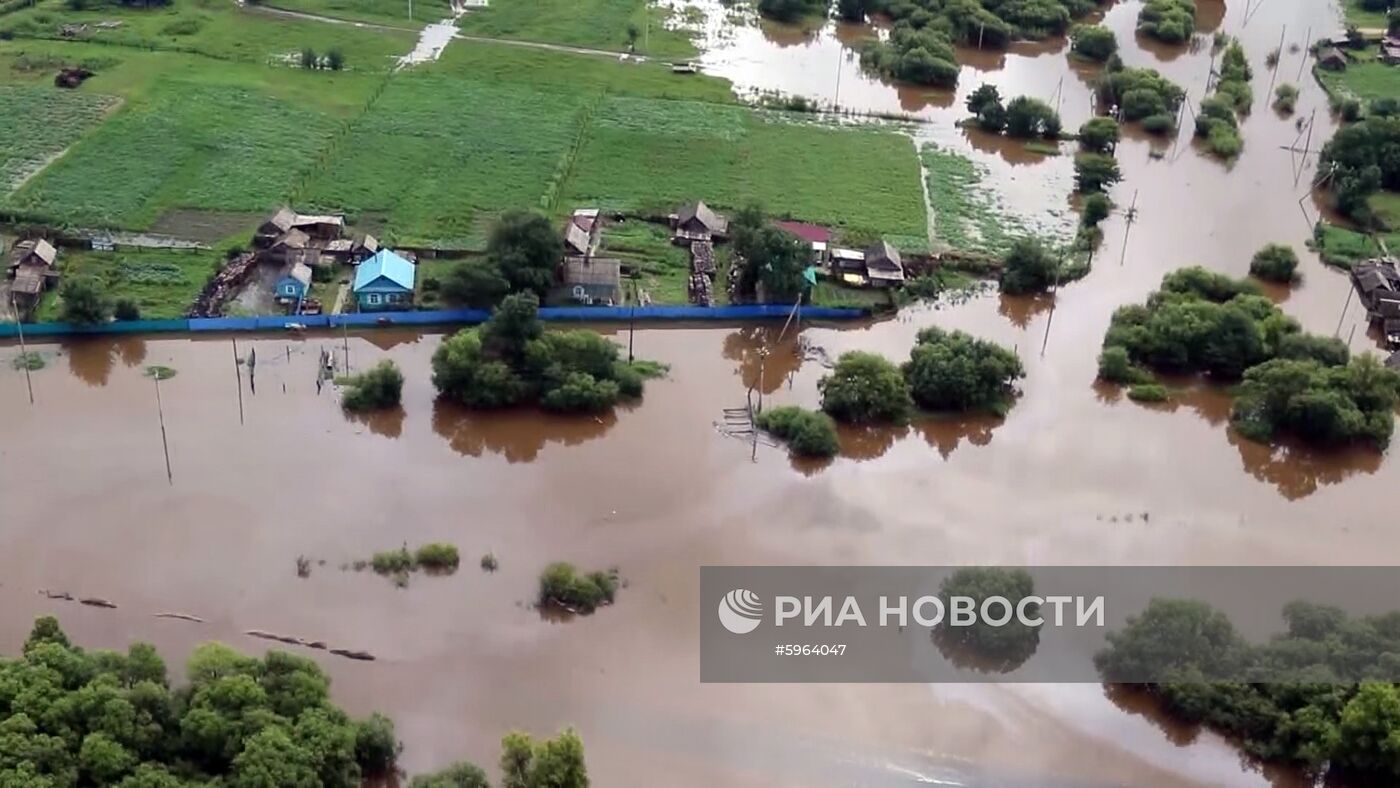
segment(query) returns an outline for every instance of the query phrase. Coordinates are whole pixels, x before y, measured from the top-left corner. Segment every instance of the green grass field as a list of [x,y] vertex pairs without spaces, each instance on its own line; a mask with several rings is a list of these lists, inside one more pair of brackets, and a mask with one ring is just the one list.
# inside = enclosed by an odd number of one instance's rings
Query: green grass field
[[996,202],[995,193],[983,186],[983,173],[975,163],[962,155],[941,149],[933,145],[925,145],[920,153],[927,175],[929,198],[934,215],[935,243],[954,250],[966,252],[980,252],[1001,256],[1017,237],[1038,234],[1023,221],[1006,213]]
[[[60,255],[59,267],[65,276],[90,275],[102,283],[109,299],[132,298],[138,303],[143,319],[162,319],[182,317],[222,259],[218,252],[149,250],[145,251],[122,251],[111,253],[83,252],[65,252]],[[57,320],[61,303],[55,290],[46,294],[39,307],[37,318],[42,321]]]
[[589,100],[584,92],[563,93],[423,75],[404,75],[393,80],[370,112],[362,116],[338,146],[330,165],[313,177],[297,202],[357,214],[383,214],[395,243],[472,249],[481,247],[493,217],[508,208],[540,208],[553,180],[563,176],[566,154],[579,135],[580,116]]
[[851,231],[883,235],[907,250],[926,248],[925,215],[913,143],[906,137],[889,131],[837,129],[771,113],[704,104],[611,97],[597,111],[565,193],[564,205],[594,205],[608,209],[663,214],[685,201],[702,198],[716,208],[736,208],[756,200],[771,214],[828,224]]
[[[1357,262],[1382,255],[1382,251],[1375,239],[1368,235],[1335,225],[1323,223],[1320,234],[1309,244],[1318,252],[1324,263],[1346,268]],[[1381,234],[1381,239],[1393,254],[1400,249],[1400,232]]]
[[[600,246],[600,256],[620,259],[635,272],[638,287],[659,303],[687,303],[690,260],[688,251],[672,244],[670,229],[658,224],[633,220],[619,223],[610,223],[605,227]],[[725,247],[716,250],[718,267],[723,271],[728,252]],[[722,287],[716,287],[716,303],[727,301]],[[625,296],[631,298],[630,288],[625,288]]]
[[427,24],[435,23],[451,16],[452,12],[448,0],[412,0],[412,18],[409,17],[409,0],[266,0],[263,5],[270,8],[284,9],[336,18],[360,21],[386,26],[418,29]]
[[688,36],[683,30],[668,30],[663,26],[667,9],[651,6],[650,0],[493,0],[488,7],[470,11],[459,20],[458,26],[466,33],[497,38],[517,39],[620,51],[626,51],[630,42],[629,29],[635,32],[635,52],[655,57],[688,58],[697,53]]
[[60,153],[90,128],[99,123],[106,111],[118,101],[115,97],[57,90],[35,86],[0,86],[0,195],[6,194],[27,177],[41,169],[48,159]]
[[146,228],[167,209],[182,208],[228,211],[259,211],[279,205],[340,124],[336,116],[303,103],[294,103],[248,89],[191,83],[172,78],[153,90],[148,99],[127,106],[9,198],[5,205],[33,218],[91,226]]
[[1342,0],[1345,19],[1348,24],[1355,25],[1362,28],[1385,28],[1387,24],[1387,14],[1382,11],[1368,11],[1363,8],[1360,0]]
[[1318,79],[1329,93],[1354,96],[1365,101],[1385,97],[1393,98],[1400,95],[1400,68],[1382,63],[1378,58],[1378,46],[1369,46],[1364,49],[1350,52],[1353,58],[1344,72],[1313,69]]

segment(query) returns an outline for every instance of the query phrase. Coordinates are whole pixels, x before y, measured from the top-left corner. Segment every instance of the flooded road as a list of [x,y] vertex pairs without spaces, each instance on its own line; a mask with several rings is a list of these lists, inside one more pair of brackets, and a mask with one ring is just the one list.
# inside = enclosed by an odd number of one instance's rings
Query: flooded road
[[[1264,242],[1291,242],[1304,258],[1302,284],[1275,297],[1311,331],[1350,337],[1360,309],[1343,314],[1347,282],[1303,250],[1317,206],[1306,195],[1312,167],[1291,164],[1296,127],[1267,108],[1265,57],[1287,25],[1287,42],[1329,33],[1337,12],[1307,0],[1265,2],[1245,26],[1243,4],[1200,0],[1202,28],[1241,35],[1254,68],[1255,113],[1244,123],[1245,151],[1231,169],[1195,151],[1186,128],[1177,142],[1128,138],[1117,151],[1126,179],[1113,193],[1121,208],[1137,193],[1138,221],[1114,214],[1092,274],[1050,298],[1016,299],[987,293],[958,304],[913,307],[888,321],[844,328],[804,326],[801,339],[826,351],[873,350],[902,361],[923,325],[961,328],[1016,348],[1028,370],[1022,399],[1006,419],[935,420],[897,430],[843,431],[843,455],[827,465],[795,464],[780,450],[725,437],[715,426],[755,385],[771,403],[816,404],[820,363],[800,360],[791,334],[760,367],[758,348],[776,339],[777,327],[653,327],[636,333],[636,354],[671,364],[669,378],[649,384],[645,402],[600,419],[563,419],[531,413],[471,414],[434,401],[428,360],[440,336],[384,331],[339,337],[239,339],[240,351],[258,349],[257,394],[244,390],[242,427],[229,338],[100,339],[37,345],[49,366],[35,373],[32,409],[10,345],[0,350],[0,650],[15,652],[35,614],[54,613],[83,645],[118,647],[138,638],[162,645],[176,665],[194,644],[212,638],[260,651],[246,629],[294,634],[376,654],[368,664],[310,651],[334,676],[334,696],[357,714],[380,708],[397,720],[410,773],[462,758],[493,764],[501,732],[516,726],[544,734],[571,723],[581,730],[597,785],[1289,785],[1290,775],[1256,769],[1219,738],[1170,725],[1140,701],[1090,685],[846,686],[699,685],[697,567],[706,564],[1290,564],[1371,564],[1400,548],[1384,507],[1400,480],[1394,458],[1369,452],[1321,454],[1249,444],[1230,432],[1224,392],[1193,384],[1172,406],[1141,407],[1094,383],[1096,354],[1113,309],[1144,297],[1168,270],[1196,262],[1238,276]],[[918,134],[978,160],[1009,207],[1030,213],[1068,204],[1071,158],[1034,156],[954,128],[966,93],[991,80],[1009,94],[1061,95],[1067,129],[1088,118],[1091,74],[1068,63],[1063,42],[1018,47],[1003,55],[969,53],[957,94],[901,90],[860,77],[840,48],[871,31],[834,26],[797,41],[745,28],[705,57],[744,87],[776,88],[822,98],[842,61],[841,105],[920,114]],[[402,410],[368,419],[349,418],[313,384],[319,350],[347,344],[354,368],[392,357],[407,375]],[[539,569],[553,560],[620,569],[628,583],[615,606],[571,623],[545,620],[530,606]],[[448,540],[463,550],[463,569],[451,577],[415,576],[407,588],[340,567],[382,549]],[[1139,4],[1121,2],[1105,11],[1131,65],[1154,65],[1201,98],[1210,53],[1146,49],[1130,35]],[[1332,133],[1323,94],[1285,47],[1279,79],[1302,86],[1298,116],[1317,114],[1314,146]],[[149,364],[178,370],[161,388],[174,478],[167,484]],[[107,611],[43,598],[39,588],[108,598],[119,606]],[[479,573],[475,557],[492,551],[501,571]],[[204,617],[206,624],[152,617],[171,610]],[[314,559],[310,578],[296,577],[297,556]],[[1355,351],[1370,344],[1362,324],[1351,341]]]

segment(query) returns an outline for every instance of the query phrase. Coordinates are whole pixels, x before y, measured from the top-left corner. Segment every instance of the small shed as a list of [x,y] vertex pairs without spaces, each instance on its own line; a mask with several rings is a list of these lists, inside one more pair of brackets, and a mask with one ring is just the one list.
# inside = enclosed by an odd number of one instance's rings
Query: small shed
[[591,234],[571,218],[565,229],[564,237],[565,255],[586,257],[591,253]]
[[360,264],[357,269],[352,289],[360,311],[377,311],[402,308],[411,305],[413,301],[416,276],[416,266],[392,250],[383,249]]
[[14,245],[12,262],[9,267],[13,269],[25,266],[50,267],[54,265],[57,255],[57,250],[51,243],[43,239],[19,241]]
[[620,273],[622,264],[618,259],[604,258],[588,259],[572,257],[565,260],[560,269],[560,285],[553,294],[553,300],[566,301],[570,300],[586,304],[618,304],[621,299]]
[[696,240],[708,240],[727,236],[727,219],[716,213],[700,200],[681,207],[675,215],[674,225],[676,240],[687,243]]
[[318,240],[327,241],[340,238],[344,229],[344,217],[339,215],[297,215],[293,226],[305,233],[310,237]]
[[255,244],[259,246],[269,246],[295,226],[296,214],[289,208],[283,207],[267,220],[262,223],[255,232]]
[[1317,61],[1318,67],[1326,70],[1337,71],[1341,71],[1347,69],[1347,59],[1337,48],[1329,46],[1320,48],[1317,53]]
[[865,253],[857,250],[841,247],[831,247],[829,251],[830,269],[832,276],[843,284],[855,286],[864,286],[867,282],[867,268],[865,260]]
[[277,281],[275,288],[275,297],[278,302],[297,302],[305,297],[312,281],[312,269],[304,263],[298,262],[292,266],[290,270]]
[[897,250],[885,240],[879,240],[865,251],[866,274],[872,285],[880,286],[896,286],[904,281],[904,270],[902,260]]

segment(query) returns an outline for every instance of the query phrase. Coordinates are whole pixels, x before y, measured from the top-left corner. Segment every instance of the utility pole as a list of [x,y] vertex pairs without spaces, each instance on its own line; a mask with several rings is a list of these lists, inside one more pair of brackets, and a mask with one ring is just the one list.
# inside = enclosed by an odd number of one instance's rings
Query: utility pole
[[1131,205],[1126,217],[1127,221],[1122,248],[1120,255],[1120,267],[1124,264],[1129,235],[1131,228],[1136,217],[1136,209],[1135,207],[1138,194],[1136,189],[1132,199]]
[[1346,315],[1355,290],[1355,286],[1349,286],[1346,299],[1333,336],[1335,338],[1339,336],[1340,328],[1344,320]]
[[21,350],[21,359],[25,374],[29,400],[31,407],[34,403],[30,365],[30,359],[23,332],[23,322],[12,290],[11,294],[11,304],[16,320],[16,324]]
[[628,361],[629,365],[633,363],[634,359],[635,312],[638,295],[636,281],[637,280],[633,279],[633,293],[632,302],[630,306],[629,315],[628,354]]
[[1296,187],[1302,172],[1306,167],[1307,158],[1310,151],[1310,144],[1314,122],[1315,122],[1316,108],[1314,108],[1310,116],[1308,126],[1308,130],[1303,153],[1303,157],[1295,177],[1295,187]]
[[241,363],[238,356],[236,342],[236,337],[231,337],[236,376],[236,385],[238,396],[238,401],[240,421],[240,426],[244,426],[244,414],[243,401],[241,391]]
[[1283,49],[1283,45],[1287,28],[1286,23],[1282,28],[1278,47],[1276,49],[1277,54],[1272,73],[1269,87],[1266,92],[1266,97],[1273,94],[1273,90],[1276,78],[1281,65],[1281,60]]
[[161,378],[161,374],[160,370],[156,370],[152,377],[154,382],[156,399],[157,400],[159,421],[164,455],[167,472],[168,482],[173,486],[173,476],[168,447],[167,433],[163,418],[163,406],[161,398],[159,382]]
[[835,87],[835,97],[833,103],[833,108],[839,111],[839,95],[843,65],[843,55],[842,50],[838,47],[837,56],[838,63]]
[[[1300,81],[1308,58],[1310,42],[1311,27],[1309,26],[1305,35],[1303,44],[1299,70],[1295,81]],[[1302,86],[1300,83],[1299,87],[1301,91]]]

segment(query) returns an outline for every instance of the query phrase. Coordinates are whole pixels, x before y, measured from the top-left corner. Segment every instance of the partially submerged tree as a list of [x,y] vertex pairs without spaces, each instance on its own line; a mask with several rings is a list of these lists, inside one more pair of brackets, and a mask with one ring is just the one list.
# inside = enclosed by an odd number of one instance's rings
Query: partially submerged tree
[[1291,246],[1271,243],[1260,249],[1251,260],[1250,273],[1258,278],[1274,282],[1289,283],[1296,277],[1298,258]]
[[1076,25],[1071,30],[1071,50],[1076,54],[1093,61],[1106,62],[1117,52],[1117,42],[1116,37],[1112,30],[1101,25]]
[[385,359],[366,371],[344,378],[338,381],[345,389],[342,398],[342,406],[349,411],[363,412],[397,407],[400,403],[404,377],[392,360]]
[[818,384],[821,395],[822,409],[838,421],[855,424],[902,423],[907,420],[912,408],[912,400],[907,382],[896,366],[879,355],[858,351],[851,351],[841,355],[831,373],[823,377]]
[[1004,256],[1000,277],[1000,285],[1003,292],[1014,295],[1048,290],[1054,284],[1060,269],[1060,258],[1037,239],[1032,237],[1022,237],[1015,240]]
[[781,406],[760,411],[755,422],[758,427],[787,442],[792,454],[810,457],[831,457],[839,452],[839,441],[833,420],[827,414],[794,406]]
[[909,385],[914,402],[922,409],[934,411],[986,411],[1002,414],[1010,407],[1015,395],[1015,382],[1024,376],[1024,369],[1015,353],[996,344],[959,331],[948,332],[936,327],[920,330],[909,361],[903,365],[902,372]]

